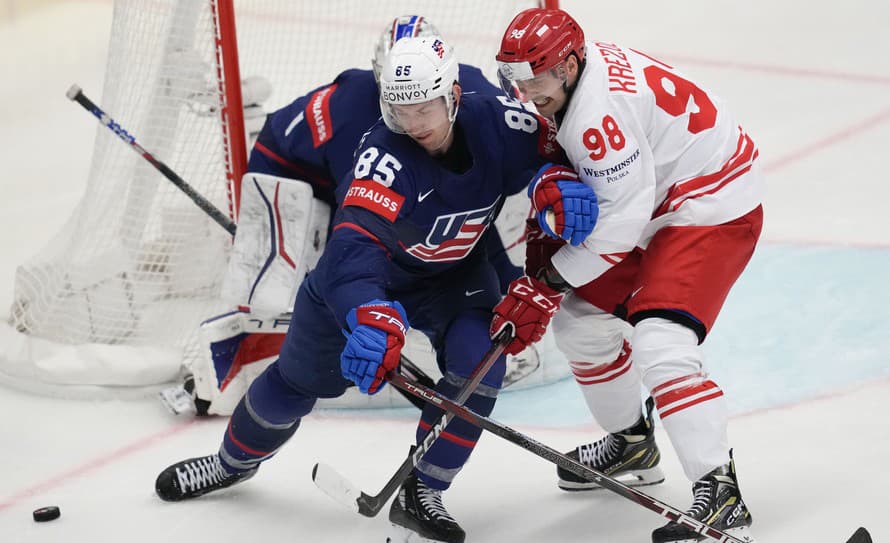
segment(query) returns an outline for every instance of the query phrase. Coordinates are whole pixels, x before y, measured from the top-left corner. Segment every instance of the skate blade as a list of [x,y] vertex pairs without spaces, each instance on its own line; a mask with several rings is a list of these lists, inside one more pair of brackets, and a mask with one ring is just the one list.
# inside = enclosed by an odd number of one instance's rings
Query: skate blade
[[[749,527],[740,527],[731,529],[723,530],[723,532],[746,543],[756,543],[750,530]],[[700,536],[695,538],[690,538],[678,540],[673,540],[665,543],[700,543],[710,541],[710,539],[704,536]]]
[[[634,487],[639,486],[648,486],[662,483],[666,479],[660,467],[655,467],[644,470],[634,470],[622,473],[612,478],[628,486]],[[559,479],[558,484],[559,488],[568,491],[579,491],[598,490],[604,488],[595,482],[589,481],[582,482],[566,481]]]
[[440,540],[427,538],[415,532],[397,524],[391,523],[391,527],[385,543],[447,543]]

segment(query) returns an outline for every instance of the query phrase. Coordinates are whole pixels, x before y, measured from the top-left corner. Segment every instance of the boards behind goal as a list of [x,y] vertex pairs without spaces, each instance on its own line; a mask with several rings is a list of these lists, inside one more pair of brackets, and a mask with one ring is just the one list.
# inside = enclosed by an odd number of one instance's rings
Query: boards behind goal
[[[501,33],[515,13],[537,2],[455,0],[448,2],[330,0],[326,2],[296,2],[289,0],[117,0],[114,4],[104,86],[99,103],[148,149],[215,205],[236,219],[241,175],[245,172],[249,144],[245,135],[244,106],[262,101],[261,107],[269,113],[350,68],[369,68],[375,40],[394,16],[421,11],[455,47],[461,61],[479,66],[490,79],[495,77],[494,57]],[[0,380],[19,388],[66,397],[142,395],[182,376],[183,364],[207,354],[196,333],[202,320],[230,309],[218,299],[232,238],[155,170],[105,128],[98,127],[86,191],[65,226],[47,246],[17,269],[13,302],[6,325],[0,327]],[[521,237],[525,208],[517,202],[497,222],[506,244]],[[522,247],[512,249],[521,260]]]

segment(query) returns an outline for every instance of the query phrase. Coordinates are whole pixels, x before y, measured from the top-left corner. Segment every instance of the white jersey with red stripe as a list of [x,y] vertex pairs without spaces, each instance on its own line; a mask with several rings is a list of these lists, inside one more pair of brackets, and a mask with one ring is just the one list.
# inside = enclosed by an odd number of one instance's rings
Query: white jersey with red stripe
[[568,282],[576,287],[597,278],[637,246],[645,248],[656,231],[666,226],[715,225],[734,220],[760,205],[765,184],[756,164],[758,150],[719,97],[696,84],[671,67],[639,51],[604,42],[587,42],[587,62],[562,119],[557,138],[582,180],[594,189],[599,201],[599,217],[594,231],[580,247],[564,246],[553,258],[553,265]]

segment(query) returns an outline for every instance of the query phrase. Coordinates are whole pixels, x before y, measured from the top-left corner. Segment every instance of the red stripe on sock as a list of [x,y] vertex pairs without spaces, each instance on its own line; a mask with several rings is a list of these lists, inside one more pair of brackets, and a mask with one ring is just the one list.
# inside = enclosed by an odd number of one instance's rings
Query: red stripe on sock
[[624,341],[623,345],[618,357],[612,363],[591,366],[589,362],[577,361],[570,361],[570,368],[576,380],[579,384],[586,385],[596,384],[610,381],[616,379],[627,372],[633,366],[630,360],[631,348],[627,341]]
[[657,397],[661,391],[666,388],[671,387],[684,381],[685,381],[697,378],[703,378],[703,373],[696,373],[681,377],[670,380],[655,387],[651,391],[652,397]]
[[597,384],[611,381],[616,379],[627,372],[633,365],[628,361],[621,370],[616,373],[601,377],[604,374],[612,371],[621,367],[621,359],[616,363],[610,364],[604,367],[600,366],[588,369],[581,369],[572,364],[570,366],[577,382],[583,385]]
[[236,446],[245,452],[252,455],[259,457],[264,457],[269,455],[269,452],[260,451],[247,446],[235,438],[233,434],[231,424],[231,420],[227,428],[227,435]]
[[[446,431],[441,433],[439,437],[447,440],[461,446],[473,449],[478,441],[473,440],[469,440],[460,437],[452,433]],[[421,430],[428,431],[431,427],[431,425],[425,421],[421,420],[418,425]]]
[[708,380],[698,384],[676,388],[672,390],[659,394],[653,390],[654,397],[657,405],[660,407],[667,406],[674,403],[699,394],[707,392],[713,389],[719,389],[718,385],[712,381]]
[[670,415],[703,402],[723,396],[723,391],[718,388],[716,392],[712,394],[698,398],[690,402],[674,407],[663,412],[659,408],[659,415],[661,419],[663,419]]

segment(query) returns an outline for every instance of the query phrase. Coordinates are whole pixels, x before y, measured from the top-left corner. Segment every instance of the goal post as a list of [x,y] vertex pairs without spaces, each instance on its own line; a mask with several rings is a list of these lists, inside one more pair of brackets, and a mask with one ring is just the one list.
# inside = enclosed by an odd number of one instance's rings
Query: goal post
[[[143,395],[181,377],[183,364],[204,355],[197,331],[202,320],[230,309],[218,298],[231,246],[231,236],[153,168],[105,128],[97,129],[86,191],[63,228],[46,246],[17,268],[13,301],[6,323],[0,325],[0,381],[30,391],[68,397]],[[243,104],[254,99],[247,81],[258,76],[268,81],[272,89],[262,106],[266,112],[274,111],[349,68],[370,68],[375,40],[394,16],[418,12],[434,23],[455,48],[461,62],[477,65],[494,82],[496,66],[494,58],[502,30],[519,10],[539,4],[528,0],[455,0],[431,3],[408,0],[297,2],[290,0],[115,0],[104,83],[99,104],[149,150],[213,204],[237,221],[240,179],[246,170],[248,147]],[[507,244],[516,240],[521,231],[521,209],[499,223]]]

